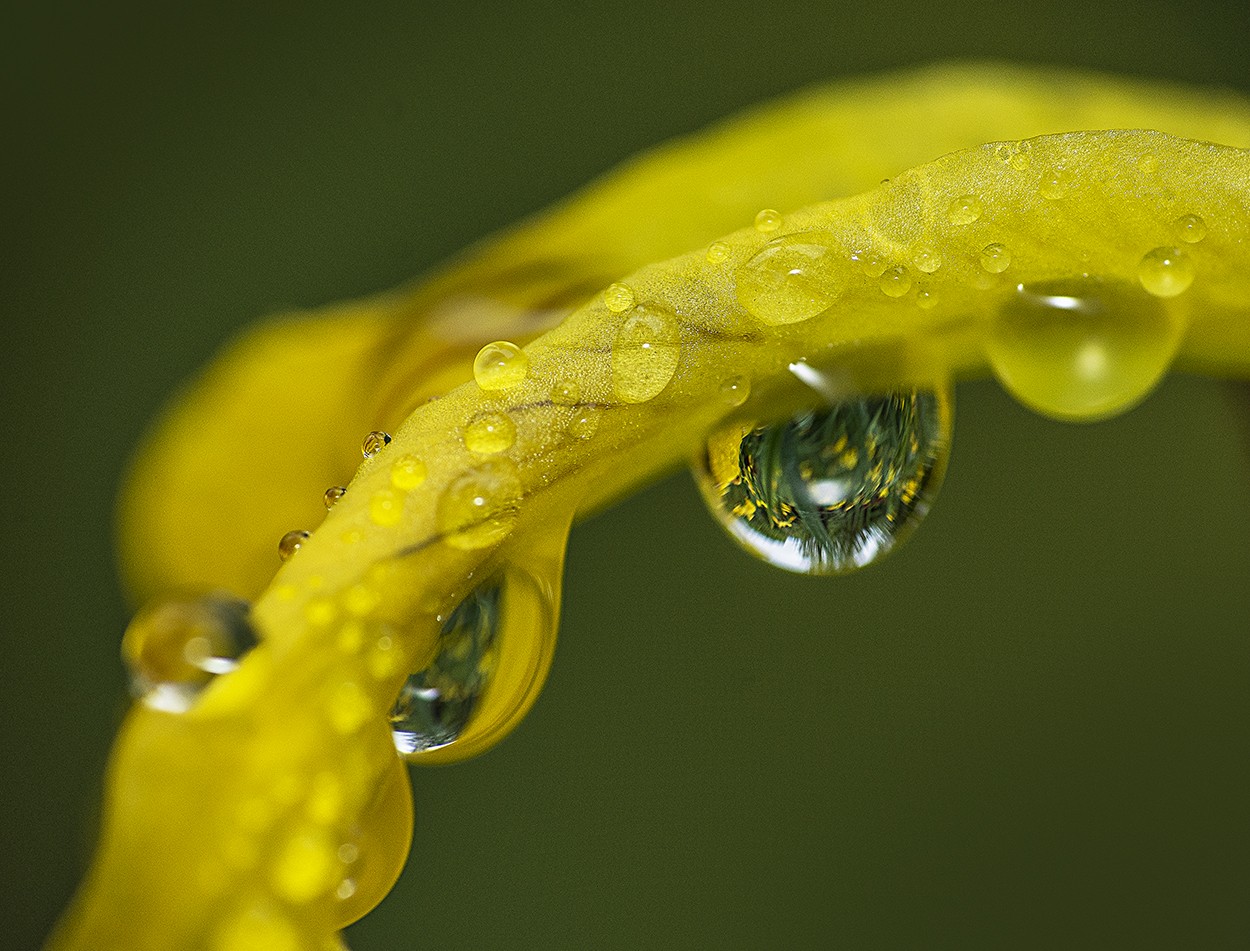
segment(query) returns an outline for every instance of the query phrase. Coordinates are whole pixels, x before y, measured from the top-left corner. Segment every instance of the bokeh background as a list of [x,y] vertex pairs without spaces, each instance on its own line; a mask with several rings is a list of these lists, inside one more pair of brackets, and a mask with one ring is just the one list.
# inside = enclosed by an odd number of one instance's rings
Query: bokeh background
[[[498,749],[468,765],[414,772],[418,827],[409,867],[389,900],[349,933],[352,948],[752,948],[1245,947],[1250,941],[1250,485],[1243,390],[1177,377],[1126,418],[1092,426],[1061,426],[1027,414],[987,381],[960,386],[953,465],[927,526],[887,564],[845,580],[786,577],[731,548],[682,474],[575,529],[570,545],[560,649],[545,693],[524,725]],[[821,3],[437,4],[123,3],[32,5],[6,13],[2,368],[4,505],[2,551],[0,946],[36,948],[70,894],[88,854],[104,754],[126,703],[117,643],[128,614],[112,565],[112,504],[128,453],[164,400],[238,328],[269,311],[328,302],[396,285],[485,234],[560,197],[633,152],[805,83],[958,55],[1062,63],[1250,89],[1245,52],[1250,6],[1231,2]]]

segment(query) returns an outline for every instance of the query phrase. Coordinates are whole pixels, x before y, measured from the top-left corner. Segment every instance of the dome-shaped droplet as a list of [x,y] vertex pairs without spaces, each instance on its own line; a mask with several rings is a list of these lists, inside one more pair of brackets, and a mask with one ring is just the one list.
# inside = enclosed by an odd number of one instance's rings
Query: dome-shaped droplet
[[494,455],[505,451],[513,445],[516,435],[516,425],[510,417],[503,413],[491,412],[482,415],[470,422],[465,428],[463,436],[465,445],[471,452],[481,455]]
[[622,313],[633,307],[635,303],[634,293],[630,287],[623,283],[613,283],[604,291],[604,302],[610,312],[615,313]]
[[603,412],[596,406],[579,406],[575,411],[566,428],[568,435],[578,439],[589,439],[597,431]]
[[1011,265],[1012,259],[1009,249],[1001,243],[991,243],[983,248],[979,255],[979,263],[986,272],[993,274],[1002,273]]
[[723,402],[727,405],[733,407],[741,406],[749,398],[751,386],[749,377],[739,375],[735,375],[726,378],[720,383],[719,391]]
[[1022,286],[1002,305],[989,330],[985,348],[990,364],[1003,386],[1021,402],[1044,415],[1065,420],[1097,420],[1120,413],[1140,401],[1164,375],[1178,348],[1184,321],[1175,306],[1126,283],[1109,283],[1083,277]]
[[762,323],[775,326],[801,322],[823,313],[836,301],[842,289],[841,263],[833,252],[833,236],[819,231],[787,235],[772,241],[739,268],[736,273],[736,294],[741,305]]
[[1167,298],[1174,297],[1186,291],[1193,282],[1195,274],[1192,260],[1186,252],[1173,247],[1160,247],[1152,250],[1142,257],[1139,263],[1137,272],[1139,281],[1145,290],[1156,297]]
[[323,498],[323,502],[326,509],[331,509],[347,492],[346,488],[342,486],[331,486],[324,491]]
[[725,262],[729,257],[731,250],[730,245],[722,241],[717,241],[708,246],[705,257],[706,261],[711,264],[717,264]]
[[1038,190],[1040,195],[1047,200],[1054,201],[1069,197],[1075,182],[1075,177],[1070,170],[1062,166],[1056,166],[1044,170],[1039,181]]
[[756,230],[762,233],[768,233],[776,231],[780,228],[783,222],[782,215],[777,211],[773,209],[763,209],[756,214],[754,221],[754,226]]
[[576,379],[560,379],[553,384],[550,395],[552,403],[559,406],[573,406],[579,403],[582,397],[582,387]]
[[947,219],[953,225],[961,226],[971,224],[978,220],[983,212],[983,204],[976,195],[968,194],[952,200],[947,209]]
[[293,530],[282,536],[278,543],[278,549],[279,557],[284,561],[289,560],[302,546],[307,539],[311,537],[311,533],[306,530]]
[[381,431],[371,431],[364,439],[362,443],[362,456],[367,459],[376,455],[384,449],[392,441],[392,437],[388,433]]
[[1198,243],[1206,237],[1208,229],[1203,218],[1195,214],[1184,214],[1173,223],[1174,230],[1179,240],[1189,244]]
[[870,564],[892,549],[923,518],[940,483],[949,451],[952,401],[948,390],[907,389],[880,395],[856,397],[799,414],[781,424],[732,425],[712,434],[694,467],[698,483],[711,510],[734,539],[757,556],[787,570],[812,574],[842,573]]
[[542,686],[554,648],[558,617],[563,555],[567,531],[566,527],[544,538],[517,563],[506,566],[502,574],[480,585],[465,598],[442,626],[436,655],[428,667],[411,675],[403,686],[389,716],[396,748],[411,760],[421,762],[447,762],[473,755],[493,745],[523,717]]
[[523,490],[517,470],[509,461],[501,459],[485,463],[463,473],[447,486],[439,500],[436,512],[436,523],[447,544],[465,550],[483,548],[501,541],[511,530],[517,518]]
[[122,644],[122,653],[129,671],[132,694],[149,706],[169,712],[182,712],[190,708],[200,693],[217,677],[235,669],[244,655],[256,645],[258,639],[250,621],[250,604],[223,594],[196,599],[161,601],[142,610],[127,628]]
[[427,477],[427,467],[421,459],[411,455],[404,455],[395,461],[392,465],[390,473],[391,483],[393,487],[403,492],[411,491],[422,485]]
[[475,381],[482,390],[491,391],[504,390],[520,384],[527,376],[529,363],[527,355],[516,344],[506,341],[496,341],[483,347],[475,357],[473,368]]
[[928,274],[936,272],[942,265],[942,256],[931,247],[921,247],[913,253],[913,262],[916,268],[923,273]]
[[912,281],[910,273],[906,267],[901,265],[889,268],[878,277],[878,284],[882,292],[891,298],[899,298],[905,296],[911,287]]
[[680,359],[681,343],[679,326],[675,316],[658,305],[644,304],[634,308],[624,320],[613,342],[611,356],[613,385],[617,398],[626,403],[645,402],[659,395],[673,378]]

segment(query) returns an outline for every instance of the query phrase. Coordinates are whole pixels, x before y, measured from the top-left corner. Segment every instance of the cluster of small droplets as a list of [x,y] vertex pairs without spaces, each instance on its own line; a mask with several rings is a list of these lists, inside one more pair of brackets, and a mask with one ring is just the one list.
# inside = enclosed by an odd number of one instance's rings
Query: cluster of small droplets
[[392,437],[388,433],[381,431],[371,431],[364,439],[362,443],[362,454],[365,459],[372,458],[384,449],[392,441]]

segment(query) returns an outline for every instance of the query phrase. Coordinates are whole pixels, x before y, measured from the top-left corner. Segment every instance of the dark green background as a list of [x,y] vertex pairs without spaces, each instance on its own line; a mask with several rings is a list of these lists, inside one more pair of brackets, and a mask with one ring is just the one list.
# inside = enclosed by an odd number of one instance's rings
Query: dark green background
[[[962,387],[949,481],[925,529],[887,565],[840,581],[788,577],[738,554],[707,517],[682,476],[575,530],[570,547],[562,641],[547,690],[528,720],[499,750],[461,767],[414,773],[418,826],[410,865],[392,897],[350,934],[353,948],[1245,947],[1250,941],[1250,601],[1247,582],[1250,494],[1244,435],[1227,390],[1180,379],[1121,421],[1070,428],[1029,416],[987,382]],[[120,4],[10,12],[3,32],[5,83],[3,454],[3,773],[0,945],[35,947],[81,873],[106,746],[125,702],[116,642],[127,618],[111,561],[112,501],[127,454],[166,396],[236,328],[277,307],[318,304],[387,287],[573,189],[631,152],[803,83],[959,54],[1066,63],[1250,88],[1244,55],[1250,15],[1246,3],[822,4],[635,3],[587,14],[574,5],[418,4],[348,14],[345,4],[277,4],[233,12],[218,4]]]

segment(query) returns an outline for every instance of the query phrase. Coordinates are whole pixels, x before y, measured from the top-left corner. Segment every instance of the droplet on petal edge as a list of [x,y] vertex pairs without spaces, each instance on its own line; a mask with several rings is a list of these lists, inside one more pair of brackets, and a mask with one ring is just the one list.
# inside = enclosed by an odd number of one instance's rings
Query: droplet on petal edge
[[371,458],[379,453],[392,441],[392,437],[388,433],[381,431],[371,431],[365,438],[362,443],[362,454],[365,459]]
[[305,530],[293,530],[283,535],[278,544],[278,553],[282,561],[286,561],[293,557],[306,541],[311,537],[311,533]]

